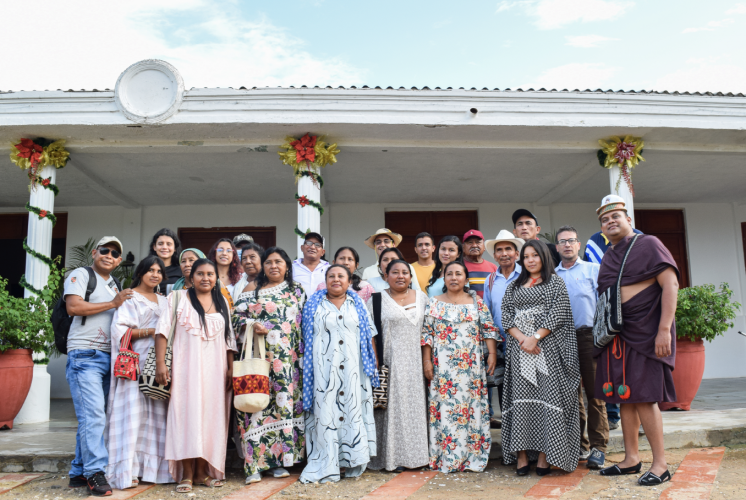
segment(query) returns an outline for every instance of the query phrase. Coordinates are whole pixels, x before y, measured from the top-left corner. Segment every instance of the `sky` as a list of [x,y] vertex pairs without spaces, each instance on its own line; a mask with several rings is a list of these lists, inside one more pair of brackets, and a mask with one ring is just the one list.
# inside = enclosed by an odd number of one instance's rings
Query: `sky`
[[6,20],[0,33],[0,43],[7,62],[0,66],[0,90],[113,89],[120,74],[130,65],[142,59],[165,59],[179,70],[187,87],[338,86],[519,88],[746,92],[746,1],[706,0],[556,0],[430,1],[290,0],[258,1],[236,0],[64,0],[27,0],[21,22]]

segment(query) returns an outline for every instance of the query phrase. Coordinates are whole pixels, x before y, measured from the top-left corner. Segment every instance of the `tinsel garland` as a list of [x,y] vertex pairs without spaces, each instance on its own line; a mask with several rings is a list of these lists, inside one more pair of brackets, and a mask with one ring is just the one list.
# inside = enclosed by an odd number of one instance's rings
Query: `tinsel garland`
[[305,237],[308,232],[310,232],[310,227],[305,233],[299,230],[297,226],[294,229],[295,234],[300,237],[302,238],[306,238]]
[[309,205],[315,208],[319,211],[320,215],[324,215],[324,209],[321,204],[309,199],[305,196],[300,196],[296,192],[295,198],[303,208],[304,206]]
[[44,218],[49,219],[52,223],[54,228],[55,224],[56,226],[57,218],[52,212],[38,208],[40,207],[31,206],[28,201],[25,205],[25,207],[28,211],[33,213],[37,215],[40,220]]
[[22,275],[19,281],[19,285],[33,293],[37,295],[37,296],[41,296],[42,294],[41,290],[38,289],[26,281],[25,275],[26,274]]
[[27,245],[27,237],[22,241],[23,248],[26,252],[40,260],[46,264],[50,267],[53,265],[53,259],[50,258],[38,252],[37,252]]
[[640,161],[646,161],[641,155],[643,151],[644,141],[640,138],[629,136],[625,136],[623,140],[616,136],[605,140],[598,141],[602,149],[597,151],[597,155],[600,165],[607,169],[612,168],[615,164],[619,166],[621,175],[617,182],[616,189],[618,193],[621,180],[624,179],[633,197],[634,195],[634,189],[632,181],[632,169],[638,165]]
[[310,177],[314,183],[318,185],[320,189],[324,187],[324,182],[322,177],[319,173],[307,170],[302,170],[298,176],[301,177]]
[[44,188],[49,190],[53,192],[55,197],[59,194],[59,190],[57,186],[55,184],[51,183],[51,177],[49,178],[43,179],[40,183]]

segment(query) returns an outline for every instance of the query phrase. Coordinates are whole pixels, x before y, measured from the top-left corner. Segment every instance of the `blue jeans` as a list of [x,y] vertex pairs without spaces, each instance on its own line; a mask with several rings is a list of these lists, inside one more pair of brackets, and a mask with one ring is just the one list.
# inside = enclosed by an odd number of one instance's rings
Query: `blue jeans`
[[620,410],[619,405],[615,404],[606,403],[606,409],[608,420],[612,422],[620,422]]
[[87,350],[76,349],[68,353],[66,368],[66,378],[70,388],[78,423],[75,457],[71,464],[70,477],[83,476],[89,478],[97,472],[104,472],[108,462],[108,453],[104,443],[104,430],[106,422],[106,404],[110,387],[111,365],[111,353],[91,349]]

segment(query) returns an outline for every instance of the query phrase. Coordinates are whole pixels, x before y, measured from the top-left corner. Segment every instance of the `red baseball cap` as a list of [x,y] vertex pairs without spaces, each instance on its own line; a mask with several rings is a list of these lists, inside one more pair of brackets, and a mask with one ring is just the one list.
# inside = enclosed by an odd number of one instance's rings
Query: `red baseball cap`
[[466,242],[469,238],[473,237],[477,237],[483,240],[484,240],[484,236],[483,235],[479,230],[471,229],[465,233],[463,237],[462,242]]

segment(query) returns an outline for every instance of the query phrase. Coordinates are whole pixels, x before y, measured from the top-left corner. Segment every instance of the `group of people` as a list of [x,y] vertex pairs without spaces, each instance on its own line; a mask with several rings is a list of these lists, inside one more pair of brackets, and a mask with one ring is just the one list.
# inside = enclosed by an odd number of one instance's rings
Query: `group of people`
[[[548,474],[552,466],[572,472],[581,460],[604,475],[636,474],[641,471],[637,442],[641,422],[653,450],[653,465],[638,481],[647,486],[670,480],[663,451],[662,421],[656,402],[676,400],[672,379],[675,306],[678,270],[670,254],[656,237],[638,234],[634,249],[624,258],[635,233],[622,198],[609,195],[597,212],[608,245],[600,265],[580,259],[579,233],[571,226],[560,227],[553,245],[540,241],[538,219],[527,209],[512,214],[513,228],[488,241],[477,229],[435,240],[428,232],[416,236],[417,263],[408,263],[397,248],[403,236],[383,227],[364,241],[377,254],[377,264],[361,270],[359,253],[352,247],[340,247],[329,261],[321,234],[306,233],[299,258],[293,262],[281,247],[262,248],[246,235],[217,241],[207,256],[197,248],[181,249],[177,235],[167,228],[154,235],[150,255],[137,264],[130,287],[120,291],[110,274],[121,263],[122,243],[115,237],[103,237],[92,252],[96,289],[86,298],[89,272],[78,268],[66,278],[64,294],[68,313],[74,317],[68,339],[67,375],[79,423],[76,452],[70,473],[70,487],[87,486],[91,494],[101,496],[145,482],[177,483],[176,492],[189,493],[196,484],[220,488],[225,482],[226,442],[234,443],[243,461],[247,484],[289,475],[287,468],[305,461],[300,481],[322,483],[361,475],[367,468],[393,471],[426,467],[443,472],[485,470],[491,446],[490,427],[502,426],[503,463],[516,465],[516,474]],[[263,343],[270,368],[268,385],[255,384],[253,391],[270,396],[268,406],[248,414],[233,408],[233,396],[246,393],[246,387],[234,384],[233,367],[245,345]],[[620,268],[624,326],[612,345],[594,348],[592,327],[599,293],[616,284]],[[170,389],[169,399],[152,399],[142,392],[137,381],[113,376],[114,362],[129,337],[142,369],[152,347],[156,357],[156,383]],[[620,404],[626,454],[624,462],[603,469],[609,430],[605,404]],[[491,399],[496,387],[502,420],[494,419]],[[581,390],[585,389],[588,401],[587,418]],[[489,250],[497,266],[482,257]]]

